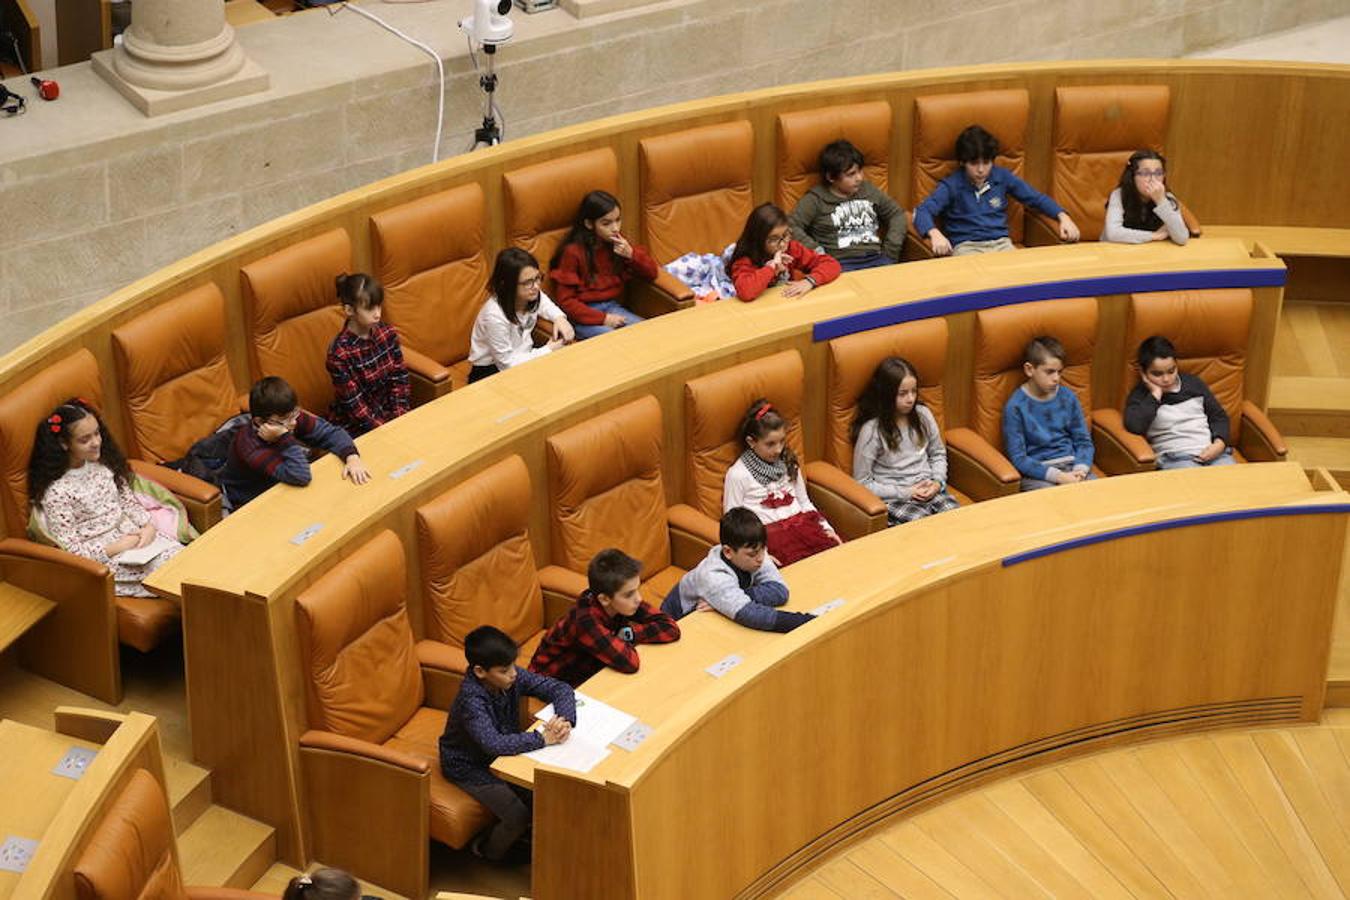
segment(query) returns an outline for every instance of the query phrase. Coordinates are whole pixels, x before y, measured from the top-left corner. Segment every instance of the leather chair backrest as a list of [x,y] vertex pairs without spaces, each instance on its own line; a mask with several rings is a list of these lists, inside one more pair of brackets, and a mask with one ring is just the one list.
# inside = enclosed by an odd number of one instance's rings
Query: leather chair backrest
[[474,320],[485,298],[490,268],[485,245],[485,203],[481,186],[471,183],[429,195],[372,215],[370,225],[375,275],[384,287],[384,319],[398,329],[403,343],[446,366],[467,359]]
[[908,360],[918,371],[920,400],[932,411],[940,429],[945,427],[945,398],[942,384],[946,363],[948,339],[947,319],[939,317],[910,322],[862,332],[831,340],[828,345],[827,394],[825,461],[847,472],[852,472],[853,446],[851,430],[858,402],[879,363],[888,357],[897,356]]
[[1003,409],[1008,397],[1026,381],[1023,365],[1025,347],[1033,338],[1043,335],[1053,336],[1064,345],[1066,356],[1061,384],[1073,390],[1087,416],[1092,409],[1091,374],[1097,330],[1098,310],[1096,297],[1087,297],[1025,303],[982,310],[976,314],[972,429],[1002,453],[1003,443],[1001,424]]
[[572,571],[585,572],[592,557],[601,550],[613,546],[642,561],[644,575],[655,574],[671,565],[666,501],[661,470],[663,427],[660,407],[654,397],[647,395],[547,438],[553,562]]
[[450,489],[415,511],[425,611],[424,619],[427,638],[462,648],[467,633],[485,623],[500,628],[521,643],[539,630],[543,622],[542,594],[528,531],[531,485],[528,469],[520,457],[515,454]]
[[223,295],[214,283],[206,283],[159,306],[112,331],[113,354],[130,431],[125,451],[131,456],[158,462],[180,459],[193,444],[238,412],[238,395],[226,354],[226,315]]
[[[913,163],[911,173],[911,206],[917,206],[930,195],[940,181],[956,169],[955,142],[959,134],[970,125],[979,125],[998,138],[1001,151],[995,162],[1025,180],[1025,138],[1029,109],[1029,94],[1024,88],[921,96],[915,99],[913,133]],[[1012,204],[1008,211],[1009,236],[1014,242],[1021,243],[1024,233],[1024,211],[1021,204]]]
[[758,397],[766,397],[788,424],[787,442],[804,464],[801,417],[804,371],[801,357],[795,349],[785,351],[705,375],[687,382],[685,388],[686,458],[687,462],[686,503],[715,519],[721,519],[725,476],[745,448],[738,431],[750,405]]
[[800,199],[814,185],[822,182],[819,166],[819,155],[825,146],[837,140],[848,140],[862,152],[865,161],[863,168],[867,179],[884,193],[889,191],[889,166],[891,147],[892,109],[884,100],[783,113],[777,117],[777,137],[776,204],[790,214]]
[[307,693],[308,727],[382,744],[404,724],[422,704],[423,685],[406,608],[406,567],[403,547],[395,533],[385,530],[351,553],[300,594],[295,603],[296,623]]
[[149,772],[141,767],[132,773],[118,796],[107,809],[77,860],[73,871],[77,900],[187,900],[177,860],[173,824],[164,790]]
[[1245,392],[1244,378],[1253,298],[1250,289],[1238,288],[1132,294],[1126,326],[1125,369],[1119,406],[1123,406],[1124,398],[1138,382],[1137,347],[1146,338],[1155,334],[1167,337],[1176,347],[1178,368],[1204,380],[1229,415],[1232,444],[1240,434],[1240,414]]
[[97,361],[87,349],[81,349],[45,368],[0,395],[0,462],[3,466],[4,489],[0,494],[7,535],[24,536],[29,516],[27,475],[38,424],[48,416],[57,405],[72,397],[83,397],[102,412],[102,391]]
[[337,228],[287,247],[241,268],[241,279],[253,374],[258,377],[282,376],[295,390],[301,406],[321,416],[326,414],[333,397],[333,388],[325,364],[328,347],[343,325],[343,316],[336,295],[336,276],[351,271],[351,243],[345,228]]
[[1165,144],[1170,104],[1170,88],[1165,85],[1094,85],[1056,88],[1051,195],[1075,221],[1085,239],[1095,239],[1102,233],[1107,199],[1116,186],[1130,154],[1145,147],[1161,152]]
[[[506,245],[523,249],[534,254],[546,276],[553,255],[575,221],[582,200],[591,191],[604,190],[619,198],[620,193],[617,158],[611,148],[605,147],[513,170],[503,175]],[[551,282],[546,281],[545,290],[551,290]],[[632,225],[630,220],[624,228],[631,231]],[[624,210],[625,216],[631,216],[634,211]]]
[[749,121],[735,121],[642,139],[639,143],[639,168],[642,203],[643,234],[646,245],[659,264],[666,264],[686,253],[719,253],[738,238],[752,209],[753,130]]

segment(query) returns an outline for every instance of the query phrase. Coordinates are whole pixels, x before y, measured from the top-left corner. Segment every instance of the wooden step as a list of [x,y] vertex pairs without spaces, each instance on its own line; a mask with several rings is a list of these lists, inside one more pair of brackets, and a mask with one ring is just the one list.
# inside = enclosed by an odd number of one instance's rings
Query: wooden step
[[181,836],[201,815],[211,804],[212,796],[210,771],[178,758],[164,755],[165,780],[174,822],[175,834]]
[[1271,380],[1269,415],[1274,423],[1286,437],[1295,436],[1338,438],[1350,438],[1350,377],[1279,376]]
[[191,886],[246,888],[255,883],[276,859],[275,834],[271,827],[216,805],[210,805],[178,839],[184,883]]
[[1324,468],[1344,487],[1350,484],[1350,438],[1309,437],[1305,436],[1286,436],[1286,443],[1288,447],[1288,458],[1297,462],[1305,468]]

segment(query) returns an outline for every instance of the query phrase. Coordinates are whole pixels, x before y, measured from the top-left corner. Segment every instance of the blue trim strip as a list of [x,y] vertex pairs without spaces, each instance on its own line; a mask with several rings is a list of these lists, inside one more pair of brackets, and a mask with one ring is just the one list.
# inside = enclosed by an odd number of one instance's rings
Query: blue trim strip
[[1287,507],[1260,508],[1209,514],[1149,523],[1077,538],[1007,557],[1001,561],[1004,568],[1032,560],[1081,547],[1137,535],[1226,521],[1319,514],[1350,514],[1350,503],[1340,503]]
[[1264,269],[1214,270],[1109,276],[1042,283],[956,294],[892,306],[819,322],[814,325],[813,340],[817,342],[905,322],[1025,302],[1085,296],[1100,296],[1140,292],[1229,288],[1282,287],[1286,281],[1286,269]]

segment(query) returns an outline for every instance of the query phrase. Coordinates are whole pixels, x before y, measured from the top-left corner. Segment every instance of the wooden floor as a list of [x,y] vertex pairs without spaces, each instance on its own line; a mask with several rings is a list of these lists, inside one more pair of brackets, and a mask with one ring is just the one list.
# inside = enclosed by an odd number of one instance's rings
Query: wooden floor
[[1350,710],[1332,710],[1318,726],[1216,732],[1202,736],[1168,739],[1049,766],[962,795],[930,810],[878,828],[775,896],[788,900],[862,900],[866,898],[1223,898],[1350,897]]
[[1284,306],[1277,333],[1273,369],[1274,376],[1350,378],[1350,303],[1317,303],[1291,302]]

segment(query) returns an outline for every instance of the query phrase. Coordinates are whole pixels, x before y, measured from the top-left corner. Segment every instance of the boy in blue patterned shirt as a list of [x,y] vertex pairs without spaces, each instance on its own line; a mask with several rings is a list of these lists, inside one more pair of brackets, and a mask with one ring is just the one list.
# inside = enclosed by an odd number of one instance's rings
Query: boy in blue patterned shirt
[[1052,336],[1040,336],[1029,342],[1024,352],[1024,370],[1028,380],[1012,393],[1004,407],[1002,426],[1005,449],[1010,460],[1022,475],[1021,487],[1023,491],[1082,481],[1091,478],[1094,449],[1082,409],[1073,391],[1060,385],[1065,356],[1064,347]]

